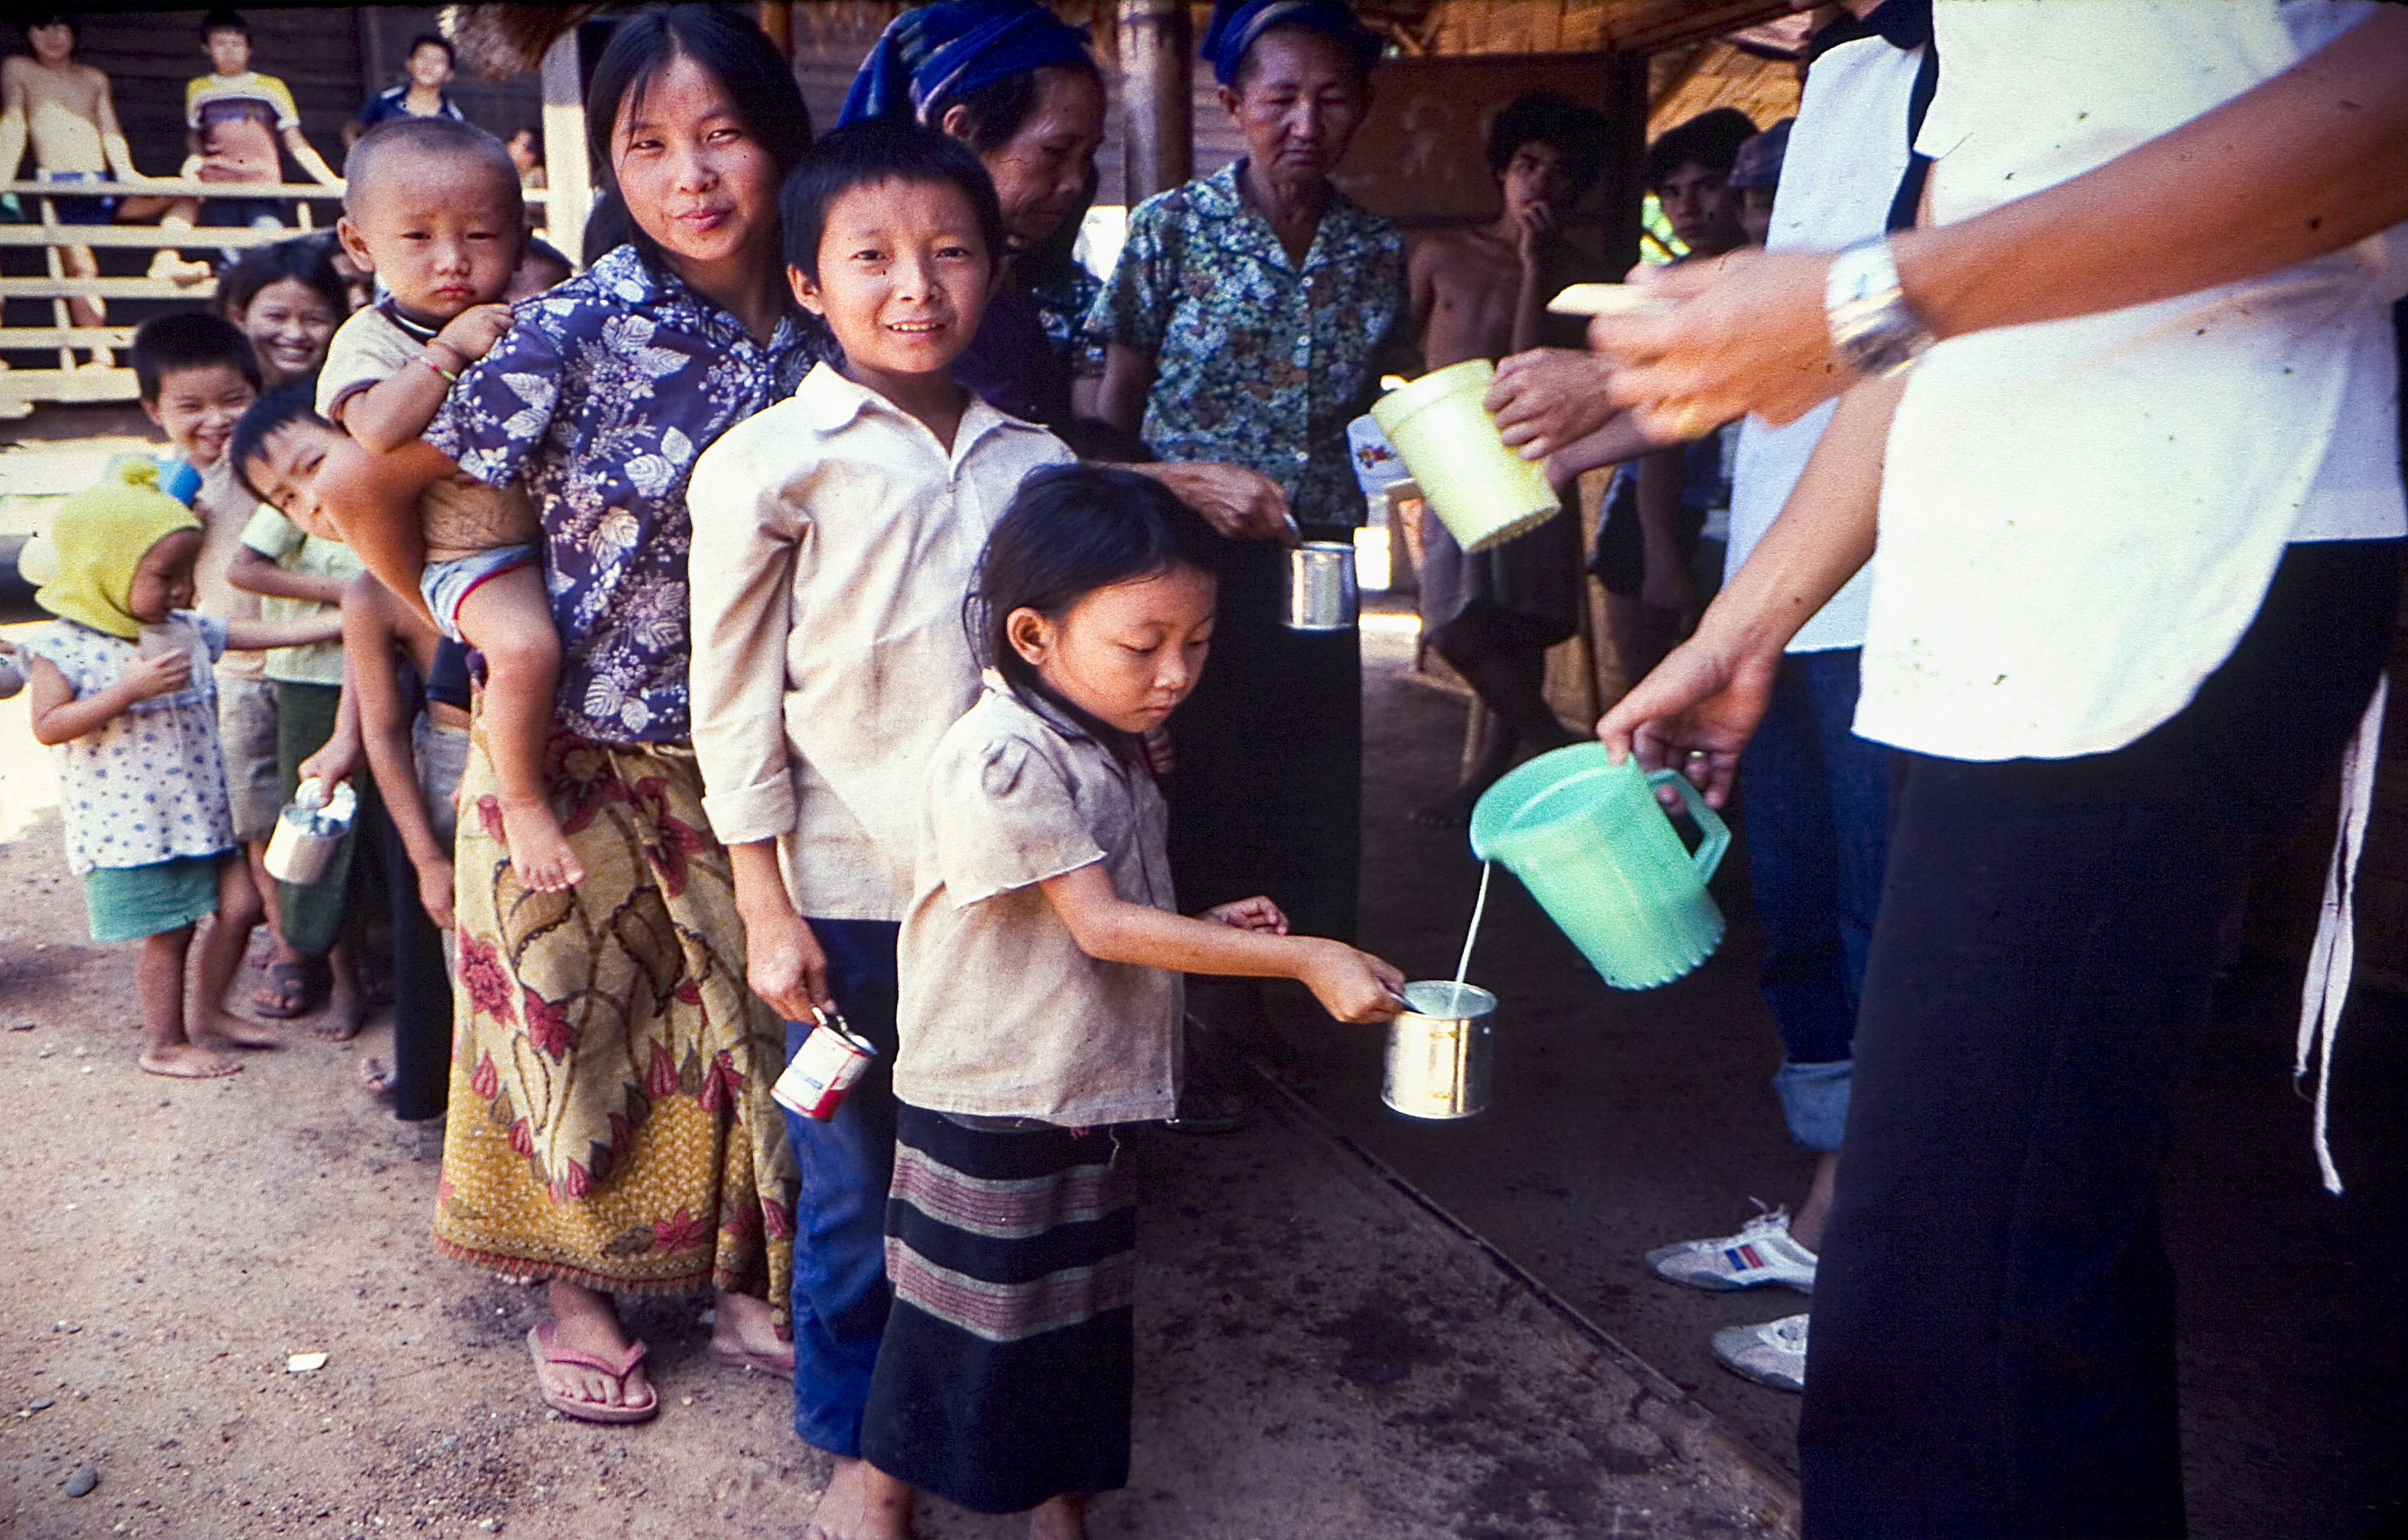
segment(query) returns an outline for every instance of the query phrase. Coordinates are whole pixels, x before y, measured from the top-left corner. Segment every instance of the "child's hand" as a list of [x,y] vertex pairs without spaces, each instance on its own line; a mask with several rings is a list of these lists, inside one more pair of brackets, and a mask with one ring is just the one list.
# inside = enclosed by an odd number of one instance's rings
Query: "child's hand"
[[1304,943],[1313,949],[1297,976],[1332,1017],[1347,1022],[1373,1022],[1390,1020],[1406,1007],[1402,993],[1406,982],[1401,972],[1384,961],[1334,940],[1312,938]]
[[330,791],[334,785],[350,777],[359,768],[360,746],[357,740],[338,732],[322,749],[300,763],[297,773],[302,780],[315,778]]
[[429,919],[438,930],[449,932],[454,929],[455,920],[453,911],[455,874],[452,863],[437,858],[417,865],[416,870],[420,900]]
[[1213,906],[1206,910],[1199,918],[1233,928],[1264,934],[1283,935],[1289,933],[1288,920],[1273,902],[1263,895]]
[[138,658],[129,663],[121,673],[119,686],[125,691],[128,703],[149,699],[184,690],[190,682],[191,656],[189,649],[179,650],[149,659]]
[[498,303],[489,303],[473,307],[455,317],[441,329],[435,340],[456,353],[464,365],[480,360],[509,329],[512,318],[509,306]]
[[826,982],[826,958],[807,922],[797,916],[746,916],[747,982],[754,991],[789,1021],[810,1020],[815,1006],[834,1005]]

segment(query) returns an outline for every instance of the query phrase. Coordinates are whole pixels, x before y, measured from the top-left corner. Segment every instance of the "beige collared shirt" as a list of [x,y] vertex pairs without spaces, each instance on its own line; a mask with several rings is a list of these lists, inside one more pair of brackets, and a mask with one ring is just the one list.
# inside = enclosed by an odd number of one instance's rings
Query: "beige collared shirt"
[[1101,862],[1120,899],[1168,910],[1175,908],[1167,851],[1167,808],[1149,771],[1122,763],[1111,750],[1050,709],[1024,702],[992,673],[976,705],[941,737],[924,778],[914,891],[898,946],[900,1047],[893,1076],[896,1097],[913,1105],[947,1113],[1030,1118],[1078,1128],[1172,1117],[1180,1077],[1182,983],[1176,973],[1131,963],[1099,962],[1082,952],[1039,884],[1050,877]]
[[693,728],[713,833],[729,845],[777,837],[797,911],[810,918],[900,920],[910,897],[922,778],[938,740],[976,698],[979,679],[961,616],[984,541],[1028,471],[1074,458],[1052,435],[970,398],[949,454],[920,421],[821,364],[789,397],[732,428],[697,459],[689,486]]

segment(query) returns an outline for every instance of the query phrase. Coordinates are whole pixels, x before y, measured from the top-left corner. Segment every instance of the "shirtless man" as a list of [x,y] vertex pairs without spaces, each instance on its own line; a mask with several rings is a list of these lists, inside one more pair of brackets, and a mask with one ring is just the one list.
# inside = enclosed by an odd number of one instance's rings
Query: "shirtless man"
[[[1487,225],[1435,233],[1417,243],[1410,261],[1412,302],[1428,371],[1473,358],[1498,359],[1547,344],[1579,346],[1581,323],[1545,315],[1546,302],[1568,284],[1609,278],[1603,261],[1565,238],[1561,221],[1598,178],[1607,125],[1601,115],[1555,96],[1527,93],[1499,111],[1490,131],[1489,161],[1502,189],[1503,211]],[[1490,550],[1466,556],[1435,516],[1424,514],[1420,602],[1426,637],[1503,724],[1456,789],[1413,815],[1418,821],[1448,826],[1465,823],[1479,794],[1509,767],[1520,749],[1544,750],[1576,741],[1543,699],[1546,649],[1575,633],[1582,594],[1577,520],[1557,519]]]
[[[101,70],[72,61],[78,36],[73,17],[62,11],[34,14],[24,24],[32,56],[13,56],[0,63],[0,180],[14,180],[28,144],[33,150],[36,179],[61,183],[116,181],[136,185],[148,180],[135,170],[114,110],[109,79]],[[103,224],[109,221],[111,199],[59,196],[50,200],[64,224]],[[64,275],[80,279],[98,276],[98,266],[90,246],[57,247]],[[94,328],[106,324],[106,306],[100,298],[78,296],[65,302],[75,325]],[[93,367],[114,366],[113,351],[100,346],[90,350]]]

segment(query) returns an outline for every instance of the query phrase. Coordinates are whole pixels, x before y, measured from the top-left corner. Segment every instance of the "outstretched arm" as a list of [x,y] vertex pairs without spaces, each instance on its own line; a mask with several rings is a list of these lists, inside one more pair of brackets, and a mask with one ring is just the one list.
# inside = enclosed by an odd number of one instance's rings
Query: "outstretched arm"
[[284,146],[303,170],[320,183],[332,186],[340,184],[341,179],[309,144],[297,126],[283,129],[281,135]]
[[351,441],[331,445],[319,469],[315,489],[320,506],[332,518],[363,564],[415,614],[430,624],[434,622],[419,589],[426,553],[418,511],[419,497],[430,484],[457,469],[455,461],[415,438],[390,453],[377,454]]
[[1103,865],[1098,862],[1044,880],[1040,888],[1082,951],[1098,961],[1128,962],[1175,971],[1233,976],[1291,977],[1306,984],[1334,1018],[1350,1021],[1388,1020],[1402,1009],[1403,975],[1390,964],[1332,939],[1284,935],[1208,920],[1192,919],[1119,898]]
[[27,142],[26,92],[21,78],[19,60],[12,58],[0,63],[0,181],[16,179]]
[[[1890,243],[1904,295],[1937,337],[2066,318],[2147,303],[2254,277],[2337,250],[2408,219],[2408,7],[2386,6],[2292,68],[2081,176],[1962,222],[1895,235]],[[1744,253],[1645,276],[1653,291],[1685,302],[1668,314],[1599,317],[1590,324],[1591,345],[1626,362],[1608,386],[1612,401],[1640,407],[1649,425],[1667,431],[1684,409],[1724,420],[1752,410],[1784,422],[1854,382],[1831,351],[1823,306],[1827,253]]]
[[1884,457],[1890,423],[1905,383],[1900,377],[1862,384],[1843,398],[1779,517],[1710,606],[1694,635],[1634,687],[1598,724],[1598,735],[1615,758],[1634,750],[1649,768],[1673,764],[1704,791],[1711,806],[1723,806],[1733,784],[1742,749],[1764,714],[1782,651],[1788,641],[1872,555]]

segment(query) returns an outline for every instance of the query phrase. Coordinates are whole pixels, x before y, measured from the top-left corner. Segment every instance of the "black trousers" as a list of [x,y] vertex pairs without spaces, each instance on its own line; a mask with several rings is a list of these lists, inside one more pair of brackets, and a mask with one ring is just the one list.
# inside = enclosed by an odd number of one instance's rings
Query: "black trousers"
[[[1178,904],[1184,913],[1259,894],[1269,896],[1286,912],[1296,934],[1354,939],[1359,883],[1362,727],[1359,632],[1291,632],[1283,623],[1289,557],[1274,541],[1223,541],[1213,644],[1198,686],[1168,720],[1177,763],[1162,783],[1169,811],[1168,849]],[[1307,527],[1306,539],[1351,538],[1349,529]]]
[[2161,1242],[2154,1176],[2167,1148],[2173,1095],[2205,1019],[2228,918],[2243,901],[2253,847],[2286,834],[2332,774],[2386,655],[2401,593],[2398,541],[2293,546],[2237,648],[2178,716],[2121,750],[2067,761],[1975,763],[1901,754],[1885,879],[1865,983],[1837,1199],[1820,1258],[1799,1442],[1808,1537],[2173,1536],[2185,1527],[2175,1406],[2172,1276]]

